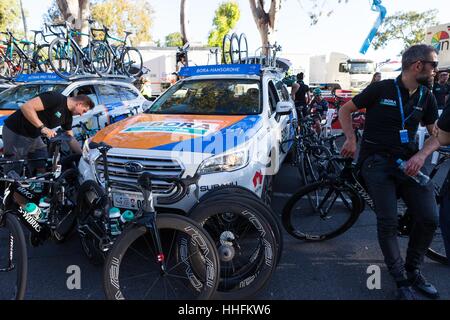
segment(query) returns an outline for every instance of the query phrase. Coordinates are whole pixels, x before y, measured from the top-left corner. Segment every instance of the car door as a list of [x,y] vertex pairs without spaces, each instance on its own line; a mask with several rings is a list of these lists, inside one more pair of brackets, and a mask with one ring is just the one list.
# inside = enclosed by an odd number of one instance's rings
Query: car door
[[99,121],[102,128],[108,125],[113,122],[121,120],[119,116],[124,115],[128,116],[128,111],[126,107],[125,109],[125,104],[122,100],[121,92],[121,88],[117,86],[110,84],[97,84],[97,90],[99,97],[100,102],[103,108],[102,113],[99,117]]
[[268,157],[270,158],[269,171],[268,173],[273,175],[277,173],[280,167],[280,149],[279,145],[281,141],[281,124],[284,119],[276,114],[276,106],[280,99],[278,95],[274,81],[271,79],[269,79],[267,85],[267,91],[266,91],[268,106],[268,117],[268,126],[267,130],[268,134],[266,141],[267,141],[267,148],[269,152]]
[[132,115],[135,115],[144,111],[143,108],[143,104],[147,101],[146,99],[142,99],[140,95],[137,90],[138,89],[135,90],[132,88],[125,85],[121,86],[115,84],[115,88],[120,92],[121,98],[124,104],[123,109],[124,112],[128,112]]
[[77,87],[76,87],[69,93],[69,97],[80,95],[87,95],[94,103],[94,109],[90,110],[83,115],[79,116],[74,116],[72,125],[75,125],[81,122],[86,123],[87,127],[91,129],[98,129],[98,124],[96,120],[95,115],[102,112],[103,108],[99,102],[98,96],[94,86],[92,85],[82,85]]
[[[281,133],[279,147],[282,142],[284,147],[280,149],[280,162],[282,162],[286,156],[292,143],[283,143],[283,142],[293,139],[294,131],[292,125],[292,121],[296,114],[292,113],[291,114],[282,116],[278,118],[278,126]],[[293,107],[292,109],[295,110],[293,102],[287,89],[285,84],[280,80],[273,81],[274,82],[280,101],[287,102],[291,102]]]

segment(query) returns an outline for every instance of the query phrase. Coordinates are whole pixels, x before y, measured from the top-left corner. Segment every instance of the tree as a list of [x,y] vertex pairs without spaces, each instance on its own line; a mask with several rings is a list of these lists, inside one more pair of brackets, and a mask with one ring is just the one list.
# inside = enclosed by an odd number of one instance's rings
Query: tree
[[415,11],[403,12],[398,12],[391,16],[388,16],[373,40],[373,46],[375,50],[386,47],[389,42],[397,40],[402,41],[405,49],[415,44],[418,44],[423,42],[425,38],[425,31],[427,27],[438,24],[436,18],[438,10],[434,9],[419,13]]
[[0,30],[4,31],[8,29],[12,31],[16,30],[17,23],[20,21],[19,18],[21,13],[19,3],[15,0],[0,0]]
[[183,46],[183,42],[181,33],[179,32],[169,33],[165,38],[165,46],[168,47],[179,47]]
[[44,23],[51,24],[58,23],[64,21],[64,19],[59,8],[57,2],[56,4],[56,0],[53,0],[53,2],[50,7],[46,14],[44,16]]
[[212,47],[220,47],[222,44],[224,36],[229,33],[229,31],[233,29],[240,18],[240,12],[238,4],[234,1],[222,2],[219,7],[215,12],[215,16],[213,20],[214,29],[210,31],[208,39],[208,45]]
[[[71,24],[74,28],[79,29],[84,33],[88,33],[88,22],[86,21],[90,15],[90,0],[55,0],[63,19]],[[87,45],[87,37],[80,37],[79,42],[83,45]]]
[[25,38],[27,38],[28,34],[28,29],[26,19],[26,15],[23,6],[22,0],[19,0],[19,4],[20,6],[22,19],[23,23],[24,31]]
[[186,4],[186,0],[181,0],[180,5],[180,28],[182,39],[183,45],[188,42],[188,39],[186,25],[185,12]]
[[110,28],[112,33],[117,35],[120,37],[125,37],[125,30],[134,33],[130,38],[133,46],[142,42],[151,40],[150,30],[152,23],[152,18],[153,10],[146,0],[107,0],[105,1],[99,1],[93,5],[91,9],[93,18],[97,21]]

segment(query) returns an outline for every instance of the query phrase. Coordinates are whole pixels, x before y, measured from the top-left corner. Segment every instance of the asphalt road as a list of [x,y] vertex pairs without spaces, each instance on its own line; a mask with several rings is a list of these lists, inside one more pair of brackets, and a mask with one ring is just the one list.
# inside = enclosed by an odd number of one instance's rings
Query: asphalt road
[[[394,299],[395,288],[384,266],[382,256],[376,238],[375,216],[373,212],[366,210],[351,229],[337,238],[321,243],[306,243],[296,240],[284,232],[284,251],[279,266],[266,288],[255,296],[255,299],[268,300],[291,300],[328,299],[333,300],[352,299]],[[104,299],[101,282],[102,268],[91,265],[83,254],[77,234],[65,243],[57,244],[50,241],[37,248],[29,247],[29,272],[26,299],[78,299],[83,300]],[[275,194],[273,207],[278,216],[289,196],[297,187],[296,171],[290,165],[284,165],[280,173],[275,179]],[[450,269],[426,258],[423,267],[423,274],[438,287],[442,299],[450,299]],[[367,268],[372,265],[378,265],[381,269],[381,289],[369,290],[366,285],[368,277]],[[81,273],[81,288],[69,290],[66,283],[71,273],[67,273],[70,266],[79,266]]]

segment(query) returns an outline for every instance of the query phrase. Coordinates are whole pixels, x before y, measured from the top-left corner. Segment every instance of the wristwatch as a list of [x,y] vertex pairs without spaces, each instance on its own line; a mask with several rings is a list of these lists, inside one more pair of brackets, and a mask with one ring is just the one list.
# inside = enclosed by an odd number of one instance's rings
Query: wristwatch
[[40,125],[42,126],[38,127],[39,131],[42,131],[43,128],[45,128],[45,125]]

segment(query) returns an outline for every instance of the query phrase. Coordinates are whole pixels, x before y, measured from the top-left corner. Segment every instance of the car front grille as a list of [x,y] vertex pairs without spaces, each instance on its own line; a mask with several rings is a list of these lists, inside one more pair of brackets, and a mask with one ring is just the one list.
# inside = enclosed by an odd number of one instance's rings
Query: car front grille
[[[107,155],[108,171],[111,183],[118,182],[137,185],[137,180],[140,174],[143,172],[149,172],[155,175],[182,177],[183,169],[177,161],[171,159],[157,158],[150,158],[113,155]],[[152,191],[156,194],[168,195],[174,190],[174,185],[163,181],[155,181],[152,182]],[[142,172],[137,173],[130,172],[125,169],[125,165],[130,162],[139,162],[143,167]],[[99,157],[95,162],[96,176],[103,175],[104,171],[103,157]],[[118,188],[122,190],[128,190],[122,186]],[[136,189],[130,189],[127,191],[136,191]]]

